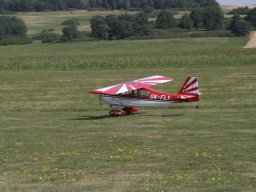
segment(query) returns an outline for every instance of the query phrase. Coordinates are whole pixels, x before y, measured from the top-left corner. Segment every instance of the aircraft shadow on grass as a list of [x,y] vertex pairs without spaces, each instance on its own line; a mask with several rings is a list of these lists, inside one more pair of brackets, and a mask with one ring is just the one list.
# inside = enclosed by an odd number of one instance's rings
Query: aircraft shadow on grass
[[100,116],[80,116],[76,118],[70,120],[96,120],[110,118],[110,116],[108,115],[102,115]]
[[124,118],[128,116],[136,116],[144,114],[144,116],[151,117],[156,117],[154,116],[163,117],[177,117],[182,116],[185,114],[180,114],[164,115],[154,115],[156,114],[152,115],[154,114],[145,115],[145,113],[139,112],[141,113],[136,113],[125,116],[113,117],[112,117],[109,115],[105,115],[95,116],[91,115],[87,116],[80,116],[76,118],[70,120],[78,120],[76,121],[83,120],[97,120],[101,119],[114,118]]
[[184,116],[184,114],[177,114],[163,115],[158,114],[160,115],[155,115],[149,114],[151,115],[144,115],[149,117],[153,116],[152,117],[156,116],[161,117],[175,117]]
[[[97,116],[90,115],[88,116],[80,116],[76,118],[70,120],[97,120],[102,119],[113,118],[118,118],[116,117],[113,117],[109,115],[105,115]],[[130,116],[142,114],[140,113],[136,113],[134,114],[130,114],[129,116]],[[124,116],[119,116],[117,117],[119,118],[126,117],[128,116],[128,115]]]

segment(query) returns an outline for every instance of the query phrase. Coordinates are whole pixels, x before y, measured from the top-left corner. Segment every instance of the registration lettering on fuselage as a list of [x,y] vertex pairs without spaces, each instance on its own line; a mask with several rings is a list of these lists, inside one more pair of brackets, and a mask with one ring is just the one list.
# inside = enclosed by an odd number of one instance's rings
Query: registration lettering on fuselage
[[171,96],[170,95],[158,94],[150,94],[149,98],[151,99],[158,100],[170,100]]

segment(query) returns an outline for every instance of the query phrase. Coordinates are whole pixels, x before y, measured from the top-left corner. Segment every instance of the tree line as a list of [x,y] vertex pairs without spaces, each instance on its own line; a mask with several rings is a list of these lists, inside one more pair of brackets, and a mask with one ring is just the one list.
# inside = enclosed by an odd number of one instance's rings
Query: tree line
[[231,15],[237,15],[235,14],[242,15],[247,15],[249,13],[250,9],[248,6],[244,6],[246,7],[240,7],[233,9],[226,14]]
[[177,27],[188,30],[203,28],[207,30],[214,30],[222,28],[224,19],[224,15],[220,8],[221,7],[212,6],[214,7],[199,8],[192,10],[190,14],[186,14],[179,20],[175,19],[173,13],[167,10],[161,11],[154,22],[149,22],[148,15],[144,12],[134,15],[128,15],[128,14],[116,16],[114,15],[109,15],[105,17],[101,16],[92,17],[91,22],[92,36],[99,39],[123,39],[132,36],[137,36],[150,35],[154,29],[159,29],[166,30]]
[[190,8],[210,6],[218,6],[217,0],[0,0],[0,9],[4,10],[21,12],[34,11],[39,11],[52,10],[52,11],[68,9],[89,9],[93,8],[116,9],[123,9],[127,10],[134,9],[145,9],[149,8],[163,10],[161,9],[176,8]]
[[165,10],[160,12],[158,16],[155,21],[149,21],[147,14],[142,12],[138,14],[134,15],[128,15],[128,14],[116,16],[114,15],[109,15],[105,17],[101,16],[96,16],[91,19],[91,27],[92,31],[91,34],[94,38],[101,39],[106,39],[110,40],[115,39],[123,39],[128,38],[132,36],[144,36],[151,35],[154,31],[158,29],[167,31],[173,28],[181,28],[184,32],[189,31],[199,31],[197,30],[209,31],[222,29],[229,30],[236,36],[244,36],[248,35],[251,29],[254,28],[256,29],[256,8],[250,10],[245,18],[243,18],[238,15],[233,16],[233,18],[227,22],[224,18],[224,15],[220,7],[214,7],[197,8],[192,10],[190,14],[184,14],[181,19],[175,19],[173,14],[169,11]]
[[[225,19],[220,7],[207,7],[203,8],[198,8],[194,9],[188,14],[184,14],[181,19],[176,19],[173,14],[173,13],[167,10],[160,11],[156,19],[157,20],[149,20],[148,16],[149,14],[142,12],[130,15],[130,14],[117,15],[97,16],[91,18],[91,33],[79,31],[77,27],[80,23],[78,19],[74,18],[66,20],[61,23],[63,26],[62,31],[62,35],[48,30],[46,30],[32,38],[35,39],[40,40],[45,43],[54,43],[70,41],[78,41],[98,39],[104,39],[108,40],[132,38],[134,39],[147,38],[168,38],[172,36],[164,36],[167,32],[169,35],[173,35],[173,32],[179,28],[181,34],[192,34],[191,37],[195,34],[197,35],[204,34],[205,31],[213,31],[209,34],[218,36],[216,30],[220,29],[226,31],[228,30],[232,32],[233,36],[243,36],[248,35],[251,29],[256,29],[256,8],[250,10],[246,16],[247,17],[241,17],[237,14],[230,19]],[[0,45],[15,44],[20,44],[31,43],[32,40],[26,36],[27,29],[25,23],[19,18],[7,16],[0,16]],[[159,33],[156,37],[153,35]]]

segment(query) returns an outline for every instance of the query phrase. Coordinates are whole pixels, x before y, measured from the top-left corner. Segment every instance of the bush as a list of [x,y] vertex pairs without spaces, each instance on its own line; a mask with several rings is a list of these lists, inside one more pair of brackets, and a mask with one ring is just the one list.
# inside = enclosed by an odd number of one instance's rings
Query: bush
[[154,28],[153,33],[150,37],[153,39],[157,39],[172,38],[182,38],[189,37],[189,35],[185,33],[184,32],[182,29],[174,28],[175,29],[167,30],[159,29],[155,29]]
[[[0,15],[6,15],[17,14],[17,12],[15,12],[3,9],[4,8],[0,8]],[[0,0],[0,2],[1,2],[1,1]]]
[[72,26],[67,26],[62,29],[62,32],[63,34],[61,39],[64,41],[71,41],[75,38],[78,38],[79,34],[79,32],[77,28],[77,26],[71,25]]
[[76,18],[71,18],[73,19],[69,19],[62,22],[61,25],[76,25],[74,26],[80,25],[80,23],[78,19]]
[[236,16],[233,16],[231,23],[229,27],[229,28],[235,36],[245,36],[249,34],[250,32],[250,24],[246,21],[242,19],[239,15],[234,15]]
[[199,32],[193,33],[192,32],[191,37],[233,37],[234,35],[228,30],[216,30],[215,31],[211,31]]
[[61,36],[55,33],[41,33],[40,40],[41,38],[42,43],[56,43],[60,42]]
[[133,40],[144,39],[161,39],[178,38],[187,38],[191,36],[187,33],[184,33],[184,30],[177,28],[167,30],[161,29],[159,29],[155,28],[150,35],[140,36],[138,34],[125,39]]
[[79,42],[90,41],[94,41],[95,40],[92,36],[91,38],[91,33],[86,31],[82,31],[84,32],[79,32],[78,37],[78,38],[73,39],[72,42]]
[[37,34],[32,37],[33,40],[42,40],[42,39],[44,36],[45,35],[49,34],[49,32],[53,32],[55,30],[51,28],[49,29],[45,29],[40,33]]
[[11,45],[26,44],[30,44],[32,43],[32,39],[31,39],[27,37],[21,36],[4,36],[6,37],[2,37],[0,41],[0,45]]

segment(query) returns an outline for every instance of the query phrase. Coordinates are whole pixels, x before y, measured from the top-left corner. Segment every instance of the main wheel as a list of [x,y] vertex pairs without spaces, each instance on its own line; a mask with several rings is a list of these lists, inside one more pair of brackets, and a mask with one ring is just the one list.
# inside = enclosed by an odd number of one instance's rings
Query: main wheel
[[126,107],[121,110],[125,111],[126,114],[129,115],[131,114],[131,109],[133,108],[127,107]]

